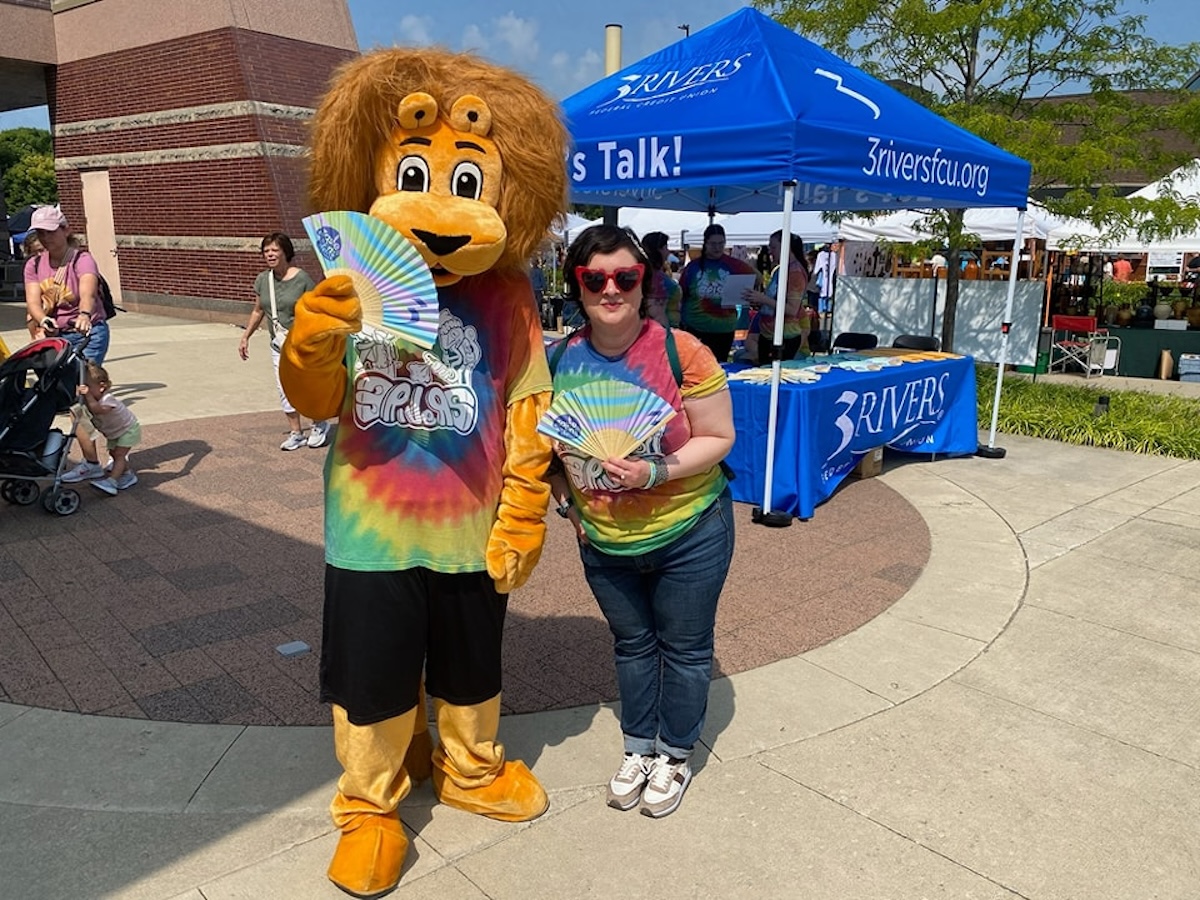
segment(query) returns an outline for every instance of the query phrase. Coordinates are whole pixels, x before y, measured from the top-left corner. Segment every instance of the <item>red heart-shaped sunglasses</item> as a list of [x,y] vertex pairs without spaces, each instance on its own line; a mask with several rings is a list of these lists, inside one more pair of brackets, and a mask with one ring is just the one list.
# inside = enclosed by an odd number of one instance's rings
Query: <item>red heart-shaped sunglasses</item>
[[632,266],[618,268],[611,272],[582,266],[577,266],[574,271],[578,283],[591,293],[598,293],[602,292],[611,278],[620,292],[627,292],[632,290],[643,281],[645,269],[643,264],[639,263]]

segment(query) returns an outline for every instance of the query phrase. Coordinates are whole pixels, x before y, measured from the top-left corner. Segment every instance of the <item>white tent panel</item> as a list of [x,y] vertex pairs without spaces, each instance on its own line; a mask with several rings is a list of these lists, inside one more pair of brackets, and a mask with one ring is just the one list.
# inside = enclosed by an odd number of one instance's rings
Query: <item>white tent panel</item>
[[[782,211],[764,211],[717,215],[714,221],[725,229],[728,245],[759,246],[767,244],[771,234],[782,229]],[[837,225],[824,222],[821,212],[814,210],[797,210],[792,213],[790,232],[798,235],[807,243],[825,243],[836,239]],[[686,238],[689,245],[699,247],[702,243],[703,231],[703,227],[687,233]]]
[[[707,213],[696,211],[685,211],[623,206],[618,213],[618,225],[632,229],[639,238],[650,232],[658,231],[666,233],[670,239],[669,246],[678,250],[686,232],[693,231],[702,232],[709,223],[709,217]],[[603,218],[592,219],[588,224],[602,224]]]
[[[863,241],[886,240],[908,243],[932,239],[933,235],[919,227],[922,220],[928,215],[928,211],[916,210],[904,210],[871,219],[859,216],[850,217],[842,221],[839,231],[841,239]],[[1016,233],[1017,210],[1010,208],[977,208],[965,210],[963,227],[984,241],[1011,241]],[[1045,239],[1056,220],[1040,205],[1029,201],[1024,227],[1024,238]]]
[[[1200,231],[1180,235],[1173,238],[1146,242],[1134,234],[1126,234],[1117,238],[1105,238],[1088,222],[1073,219],[1060,221],[1051,231],[1047,243],[1049,249],[1077,248],[1127,254],[1194,252],[1200,249]],[[1200,157],[1129,195],[1136,198],[1153,199],[1166,195],[1175,195],[1185,203],[1200,204]]]

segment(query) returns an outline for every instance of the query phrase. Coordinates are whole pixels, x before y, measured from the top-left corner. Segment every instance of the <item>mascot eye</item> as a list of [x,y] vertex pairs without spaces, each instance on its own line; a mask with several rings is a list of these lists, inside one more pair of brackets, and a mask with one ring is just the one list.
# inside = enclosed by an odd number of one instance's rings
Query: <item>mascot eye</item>
[[453,171],[451,182],[451,190],[454,195],[465,198],[478,200],[481,196],[483,181],[483,174],[481,168],[473,162],[460,162]]
[[419,156],[407,156],[400,160],[398,167],[398,187],[399,191],[428,192],[430,181],[429,169],[426,160]]

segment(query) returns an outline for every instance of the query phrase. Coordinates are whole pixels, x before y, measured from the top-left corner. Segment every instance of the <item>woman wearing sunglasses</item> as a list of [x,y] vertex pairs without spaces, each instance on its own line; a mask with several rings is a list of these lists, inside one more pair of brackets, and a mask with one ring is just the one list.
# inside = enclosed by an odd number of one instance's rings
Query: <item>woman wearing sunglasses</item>
[[613,633],[625,757],[608,785],[607,805],[657,818],[676,810],[692,776],[689,760],[704,723],[712,665],[716,607],[730,564],[734,542],[731,498],[720,464],[735,440],[726,376],[711,353],[694,335],[669,331],[645,314],[645,295],[653,274],[643,251],[628,231],[600,224],[584,230],[568,250],[564,266],[567,296],[580,302],[588,324],[549,349],[555,393],[603,379],[626,381],[658,394],[677,411],[666,427],[624,459],[596,460],[559,444],[548,479],[559,513],[575,524],[586,578]]

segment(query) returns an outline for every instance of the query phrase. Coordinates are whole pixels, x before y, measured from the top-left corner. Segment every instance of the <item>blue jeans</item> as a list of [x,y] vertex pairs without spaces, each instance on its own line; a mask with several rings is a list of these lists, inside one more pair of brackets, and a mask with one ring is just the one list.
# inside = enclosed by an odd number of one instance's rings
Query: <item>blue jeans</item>
[[581,544],[584,573],[614,636],[615,663],[621,703],[620,721],[626,752],[648,755],[662,752],[676,758],[689,758],[704,724],[712,670],[716,606],[729,569],[734,545],[731,493],[726,489],[688,531],[669,545],[637,556],[613,556]]
[[107,321],[93,323],[87,336],[75,330],[63,331],[61,336],[67,340],[77,352],[86,360],[94,363],[98,366],[102,366],[109,346],[110,333]]

